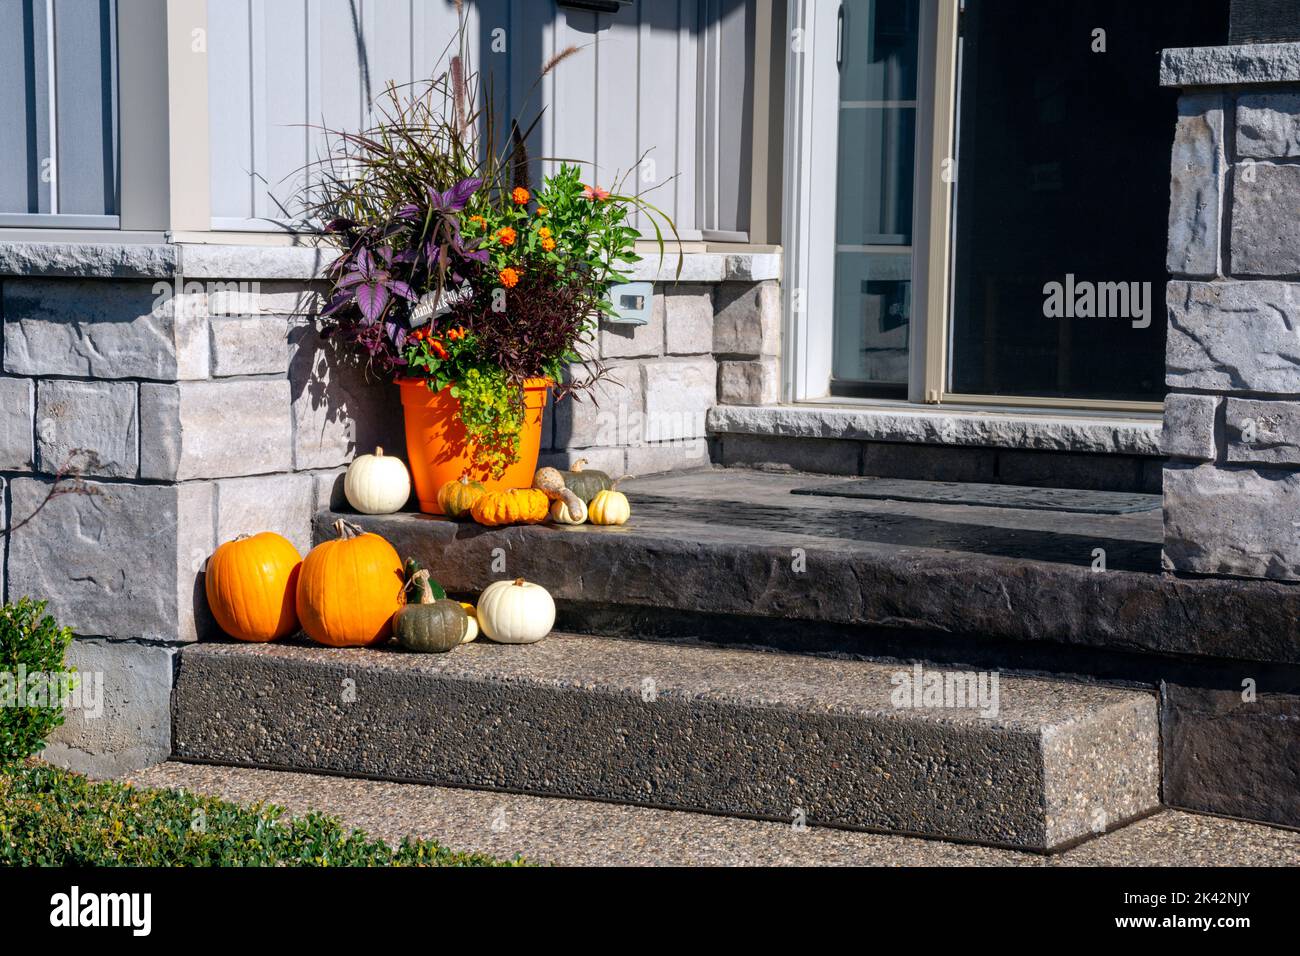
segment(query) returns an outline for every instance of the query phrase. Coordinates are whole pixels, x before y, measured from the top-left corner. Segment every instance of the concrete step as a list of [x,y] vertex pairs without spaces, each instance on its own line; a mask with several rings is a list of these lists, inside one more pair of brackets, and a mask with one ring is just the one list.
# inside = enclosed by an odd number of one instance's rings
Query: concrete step
[[1078,684],[986,675],[984,707],[941,706],[973,701],[902,697],[918,673],[907,666],[555,633],[537,646],[504,646],[479,641],[440,657],[389,650],[333,650],[294,644],[199,644],[183,650],[173,698],[174,757],[183,760],[571,797],[942,838],[1033,851],[1057,850],[1150,813],[1158,806],[1158,736],[1155,698],[1149,693]]
[[1109,866],[1292,867],[1300,864],[1300,832],[1167,810],[1058,854],[1048,855],[905,837],[635,807],[597,802],[297,773],[170,762],[130,774],[128,780],[137,786],[183,789],[245,804],[272,803],[299,817],[314,812],[327,813],[394,845],[409,837],[435,840],[455,850],[486,853],[505,860],[519,854],[532,863],[577,866],[743,865],[748,866],[1019,866],[1034,867]]
[[402,555],[420,558],[449,592],[473,596],[493,580],[519,575],[547,586],[558,602],[562,627],[584,632],[703,637],[707,640],[765,644],[791,650],[894,656],[892,650],[866,645],[864,631],[942,635],[975,648],[1001,642],[1044,648],[1050,664],[1053,645],[1079,650],[1300,664],[1300,587],[1279,582],[1187,579],[1160,571],[1161,513],[1103,515],[798,495],[794,490],[843,484],[843,478],[709,471],[627,482],[634,518],[623,528],[533,526],[490,529],[417,514],[371,517],[323,512],[316,519],[317,539],[331,537],[333,521],[343,516],[389,539]]

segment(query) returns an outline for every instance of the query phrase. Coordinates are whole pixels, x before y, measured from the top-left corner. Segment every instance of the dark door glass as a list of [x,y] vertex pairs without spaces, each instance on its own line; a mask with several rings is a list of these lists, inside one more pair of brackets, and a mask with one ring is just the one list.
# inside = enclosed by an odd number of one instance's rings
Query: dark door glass
[[1222,0],[967,0],[962,26],[950,388],[957,393],[1009,396],[1158,401],[1164,399],[1166,246],[1171,149],[1178,93],[1159,86],[1160,52],[1165,48],[1223,44],[1227,37],[1228,3]]

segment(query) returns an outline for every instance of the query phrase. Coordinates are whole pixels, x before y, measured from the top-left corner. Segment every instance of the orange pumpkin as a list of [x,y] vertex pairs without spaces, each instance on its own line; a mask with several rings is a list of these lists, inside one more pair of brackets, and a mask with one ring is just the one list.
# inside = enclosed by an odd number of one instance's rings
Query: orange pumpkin
[[546,519],[549,511],[549,499],[544,492],[534,489],[518,489],[508,491],[487,493],[476,502],[472,510],[472,517],[478,523],[489,526],[498,526],[523,523],[528,524],[540,523]]
[[477,481],[470,481],[467,476],[462,476],[459,480],[447,483],[438,493],[437,502],[445,516],[458,520],[471,516],[473,505],[485,494],[485,487]]
[[395,549],[383,538],[340,519],[334,526],[339,539],[319,544],[303,562],[297,586],[297,609],[303,630],[316,642],[333,647],[369,646],[384,642],[391,636],[393,615],[404,603],[403,565]]
[[221,545],[209,559],[205,576],[205,590],[210,609],[220,628],[228,635],[242,641],[264,643],[288,636],[298,630],[299,621],[296,609],[296,587],[302,560],[296,548],[281,535],[267,532],[251,536],[245,535]]

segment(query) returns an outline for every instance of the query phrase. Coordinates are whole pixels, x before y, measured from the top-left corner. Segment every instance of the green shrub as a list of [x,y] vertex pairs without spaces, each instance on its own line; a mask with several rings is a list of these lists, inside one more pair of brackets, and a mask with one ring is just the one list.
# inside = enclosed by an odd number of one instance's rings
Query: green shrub
[[37,762],[0,772],[0,866],[522,866],[521,859],[503,862],[484,855],[453,852],[432,841],[405,840],[396,849],[357,830],[349,830],[335,819],[315,813],[302,818],[287,817],[282,809],[268,805],[245,807],[181,790],[146,790],[114,782],[94,783],[77,774]]
[[25,758],[43,749],[47,736],[64,721],[63,705],[65,693],[73,687],[72,670],[65,665],[65,654],[73,636],[69,629],[59,627],[53,619],[45,614],[46,604],[23,598],[16,603],[0,606],[0,767]]

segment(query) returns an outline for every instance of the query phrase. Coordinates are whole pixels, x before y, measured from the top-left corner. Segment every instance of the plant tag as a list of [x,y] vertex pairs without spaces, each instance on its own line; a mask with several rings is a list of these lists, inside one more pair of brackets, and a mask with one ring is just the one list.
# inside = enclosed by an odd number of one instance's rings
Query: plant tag
[[429,323],[434,319],[449,313],[453,307],[472,296],[472,290],[466,286],[459,289],[445,289],[440,298],[436,292],[429,292],[423,295],[412,310],[409,324],[413,330]]

